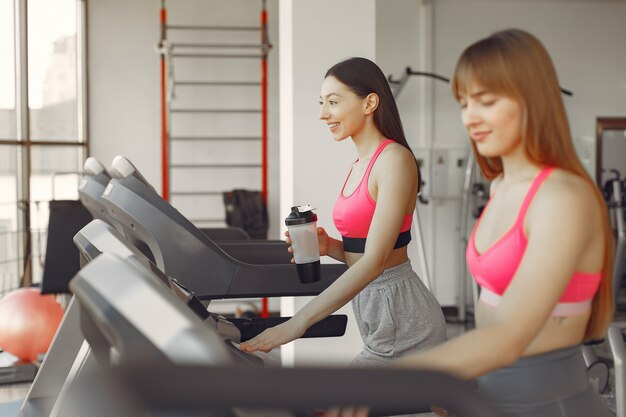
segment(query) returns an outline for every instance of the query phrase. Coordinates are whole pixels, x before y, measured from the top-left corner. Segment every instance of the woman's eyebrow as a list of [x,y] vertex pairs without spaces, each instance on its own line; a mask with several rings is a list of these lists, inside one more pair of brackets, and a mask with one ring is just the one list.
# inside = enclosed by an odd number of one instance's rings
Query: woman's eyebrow
[[481,90],[479,91],[474,93],[470,95],[470,97],[475,98],[489,93],[489,91],[485,90]]

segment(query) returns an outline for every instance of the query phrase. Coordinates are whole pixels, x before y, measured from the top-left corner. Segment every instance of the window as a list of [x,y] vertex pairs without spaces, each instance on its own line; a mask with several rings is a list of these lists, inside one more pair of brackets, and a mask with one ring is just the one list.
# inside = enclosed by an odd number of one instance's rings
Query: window
[[84,0],[0,0],[0,63],[0,128],[0,208],[0,294],[21,285],[29,285],[40,280],[45,252],[48,216],[48,202],[52,199],[77,199],[77,179],[87,152],[85,83]]
[[[16,120],[15,79],[15,56],[14,52],[15,42],[14,9],[13,0],[0,0],[0,62],[3,62],[0,66],[0,140],[5,139],[16,138]],[[0,164],[0,169],[4,168],[4,164]]]

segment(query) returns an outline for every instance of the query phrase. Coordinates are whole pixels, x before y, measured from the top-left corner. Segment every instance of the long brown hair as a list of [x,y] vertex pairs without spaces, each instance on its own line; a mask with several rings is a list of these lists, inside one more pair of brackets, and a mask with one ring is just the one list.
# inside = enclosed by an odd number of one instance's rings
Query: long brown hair
[[[522,109],[522,142],[526,156],[533,162],[539,165],[555,166],[582,178],[592,186],[594,195],[601,207],[604,239],[603,279],[593,301],[592,313],[587,326],[585,339],[603,339],[614,312],[614,303],[612,293],[613,239],[606,206],[602,194],[581,163],[574,148],[556,73],[548,52],[537,38],[523,30],[511,29],[498,32],[469,46],[462,54],[456,66],[452,82],[452,91],[457,99],[468,90],[471,83],[475,82],[492,92],[505,95],[519,102]],[[476,159],[483,175],[488,179],[493,179],[504,172],[501,157],[484,157],[478,153],[475,143],[471,142]]]
[[[380,68],[371,60],[360,57],[353,57],[340,62],[331,67],[326,73],[324,78],[331,76],[335,78],[347,87],[360,98],[366,98],[371,92],[379,95],[379,104],[374,113],[374,123],[379,132],[385,137],[393,140],[409,150],[415,156],[406,139],[398,109],[388,81]],[[421,189],[421,173],[418,164],[417,166],[419,183],[418,193]]]

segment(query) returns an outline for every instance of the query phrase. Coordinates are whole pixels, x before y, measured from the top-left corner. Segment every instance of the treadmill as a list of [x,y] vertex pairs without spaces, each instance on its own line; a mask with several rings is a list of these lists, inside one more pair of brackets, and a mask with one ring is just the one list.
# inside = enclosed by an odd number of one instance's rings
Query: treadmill
[[[80,369],[93,366],[93,360],[83,336],[79,329],[79,314],[76,299],[72,297],[67,307],[63,318],[51,343],[47,353],[21,407],[18,416],[23,417],[37,417],[48,416],[52,410],[65,384],[72,380]],[[96,219],[83,228],[74,238],[76,244],[76,237],[86,230],[91,230],[91,238],[99,243],[95,246],[83,240],[77,246],[81,255],[81,267],[100,253],[98,249],[99,246],[111,248],[121,258],[135,256],[147,266],[150,262],[133,246],[129,244],[123,244],[124,239],[120,232],[101,220]]]
[[[88,157],[85,161],[83,169],[83,176],[80,181],[78,189],[79,199],[84,207],[89,211],[94,219],[100,219],[111,225],[124,235],[135,246],[145,255],[152,260],[150,251],[144,243],[136,239],[131,235],[126,234],[124,227],[115,220],[109,213],[105,205],[103,204],[102,195],[112,176],[101,162],[94,157]],[[222,242],[228,242],[236,246],[241,241],[250,241],[249,236],[241,229],[228,227],[226,228],[203,228],[201,231],[219,244]],[[281,260],[289,261],[289,256],[284,249],[284,242],[280,252],[282,256]],[[141,175],[140,177],[144,182],[145,180]]]
[[[227,348],[217,335],[186,308],[180,300],[150,276],[152,272],[133,258],[123,259],[113,254],[102,254],[78,273],[70,285],[80,305],[82,329],[100,365],[93,373],[81,374],[63,405],[69,412],[62,415],[120,416],[147,415],[245,417],[260,416],[313,416],[320,407],[355,405],[370,406],[370,416],[402,414],[429,411],[431,403],[443,407],[456,416],[491,417],[502,416],[486,399],[478,394],[468,383],[438,372],[394,369],[304,368],[283,369],[235,366]],[[143,309],[147,305],[154,306],[148,313]]]
[[[103,253],[115,253],[124,259],[132,257],[154,273],[159,278],[161,282],[182,299],[193,312],[224,339],[239,343],[249,340],[268,328],[286,321],[291,317],[257,318],[253,319],[237,318],[225,318],[217,314],[209,312],[192,291],[183,286],[176,280],[169,277],[160,270],[150,261],[124,240],[119,232],[101,220],[96,219],[86,226],[74,237],[74,241],[81,254],[81,263],[84,265],[90,262]],[[335,337],[344,335],[347,319],[346,315],[334,315],[322,320],[309,328],[302,337]]]
[[[125,237],[130,237],[135,245],[143,243],[130,230],[126,230],[123,223],[118,222],[107,209],[102,194],[112,177],[123,178],[131,175],[153,193],[157,193],[134,166],[124,158],[116,157],[109,173],[95,158],[89,158],[85,164],[86,177],[83,182],[89,184],[97,181],[98,187],[81,187],[90,208],[96,213],[100,213],[100,217],[125,232]],[[188,290],[180,281],[166,277],[172,281],[171,287],[179,292],[180,296],[186,295],[188,304],[205,319],[215,322],[215,330],[238,343],[248,340],[267,328],[285,322],[288,318],[283,317],[264,319],[231,319],[227,321],[223,317],[209,313],[200,304],[195,293]],[[74,240],[83,255],[83,263],[89,261],[102,252],[111,251],[118,253],[125,257],[129,254],[123,238],[115,234],[114,230],[95,222],[77,233]],[[291,256],[286,252],[284,241],[266,242],[230,242],[221,242],[220,246],[230,244],[231,249],[266,260],[282,263],[293,269],[289,262]],[[328,337],[344,335],[347,317],[343,315],[329,317],[313,326],[302,337]],[[154,265],[146,259],[146,265],[151,269]],[[144,254],[151,251],[145,246]],[[161,270],[165,270],[168,266],[161,266]],[[343,264],[339,270],[346,270]],[[233,330],[233,322],[238,328]],[[92,188],[93,192],[86,192]],[[216,234],[219,238],[224,236]]]
[[84,161],[83,171],[83,175],[79,184],[78,189],[79,199],[84,207],[89,211],[94,219],[101,219],[115,228],[147,257],[152,260],[149,248],[142,242],[138,240],[131,235],[127,235],[123,226],[116,221],[108,212],[102,201],[102,194],[111,179],[111,175],[104,165],[94,157],[89,157]]
[[112,177],[102,195],[103,201],[112,217],[124,227],[126,234],[147,244],[158,267],[165,273],[193,291],[202,300],[229,298],[317,295],[326,288],[347,269],[346,264],[323,264],[321,280],[314,283],[303,283],[299,281],[295,265],[285,261],[287,252],[282,241],[275,243],[282,246],[281,255],[277,256],[271,245],[248,243],[232,246],[230,250],[216,244],[160,196],[145,180],[132,163],[119,155],[114,160],[110,170]]
[[[75,367],[89,367],[92,359],[89,354],[89,350],[79,329],[79,321],[78,308],[73,297],[68,304],[66,311],[35,378],[19,411],[19,417],[40,417],[49,415],[60,393],[65,382],[71,380],[75,375]],[[102,164],[94,157],[90,157],[85,160],[82,178],[78,188],[79,198],[83,205],[98,222],[110,224],[109,231],[115,227],[115,235],[120,237],[124,229],[110,216],[101,202],[101,196],[111,178],[110,174]],[[123,258],[135,255],[141,255],[141,251],[132,245],[116,245],[116,253]],[[78,246],[81,253],[81,268],[87,261],[85,251],[93,250],[88,244],[82,248]],[[147,246],[143,245],[144,253],[149,253]],[[135,241],[136,245],[141,248],[141,242]],[[91,254],[96,257],[96,252]]]
[[[228,319],[207,311],[194,294],[161,272],[158,268],[123,237],[120,232],[100,219],[96,219],[83,228],[73,239],[81,255],[81,265],[85,266],[103,253],[112,253],[122,259],[132,258],[158,278],[157,283],[173,292],[214,332],[229,345],[231,355],[239,362],[261,365],[267,355],[260,354],[252,355],[239,351],[237,344],[255,336],[264,330],[289,318],[251,319]],[[86,369],[93,369],[95,365],[93,356],[79,328],[79,313],[75,298],[71,299],[63,320],[47,354],[22,406],[19,416],[34,417],[49,416],[59,398],[63,398],[63,386],[67,386],[81,373]],[[344,333],[347,320],[347,316],[332,316],[311,327],[303,337],[326,337],[339,336]]]

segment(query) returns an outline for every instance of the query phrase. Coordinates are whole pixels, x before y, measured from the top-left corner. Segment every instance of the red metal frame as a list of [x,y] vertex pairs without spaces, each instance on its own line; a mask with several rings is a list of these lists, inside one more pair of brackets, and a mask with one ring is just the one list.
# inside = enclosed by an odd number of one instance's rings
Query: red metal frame
[[[261,105],[262,111],[262,146],[262,198],[267,208],[268,202],[268,149],[267,108],[267,56],[269,48],[266,48],[267,36],[267,13],[264,0],[261,13],[261,41],[263,45],[263,51],[261,65],[261,93],[262,101]],[[260,316],[263,318],[269,317],[268,299],[265,296],[262,300],[262,307]]]
[[[160,60],[161,80],[161,137],[162,169],[162,198],[167,201],[169,201],[169,188],[168,139],[167,114],[167,100],[166,96],[167,92],[166,55],[162,49]],[[167,16],[164,1],[162,1],[162,6],[160,12],[161,36],[161,48],[165,47],[164,43],[166,38],[166,26]]]
[[[264,49],[261,64],[261,74],[262,104],[261,102],[262,110],[262,194],[264,202],[267,206],[268,180],[268,157],[267,150],[268,140],[267,117],[267,57],[268,51]],[[261,12],[261,38],[262,36],[261,43],[265,46],[267,34],[267,12],[265,9],[265,2],[263,2],[263,8]]]
[[[267,66],[267,55],[271,46],[268,41],[267,34],[267,26],[268,18],[266,8],[265,0],[263,0],[261,15],[261,41],[263,45],[261,68],[261,122],[262,130],[261,134],[262,172],[262,178],[261,191],[263,199],[267,207],[268,197],[268,110],[267,75],[268,71]],[[162,50],[160,59],[161,79],[161,132],[162,174],[162,198],[169,202],[169,173],[168,152],[169,148],[168,139],[167,98],[167,80],[166,53]],[[161,38],[161,48],[165,47],[167,24],[167,15],[165,5],[165,0],[162,0],[160,12]],[[262,298],[262,307],[260,315],[265,318],[269,317],[268,298]]]

